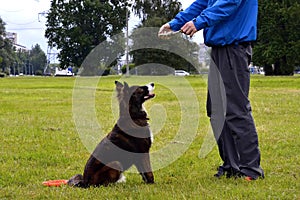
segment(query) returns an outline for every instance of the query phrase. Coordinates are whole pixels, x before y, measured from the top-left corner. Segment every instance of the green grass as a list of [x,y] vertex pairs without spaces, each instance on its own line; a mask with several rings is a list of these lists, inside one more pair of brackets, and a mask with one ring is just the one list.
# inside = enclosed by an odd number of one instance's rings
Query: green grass
[[[300,76],[288,77],[274,77],[252,76],[251,83],[250,97],[253,109],[253,113],[257,127],[262,157],[261,164],[265,171],[266,179],[250,182],[225,178],[217,180],[213,177],[217,167],[221,163],[216,146],[205,158],[200,159],[198,156],[201,145],[208,131],[209,122],[205,115],[206,86],[204,78],[191,76],[187,78],[188,82],[192,87],[198,100],[199,112],[199,122],[195,137],[186,152],[174,162],[161,169],[154,171],[156,184],[150,185],[144,184],[138,174],[126,172],[127,183],[117,184],[106,187],[84,189],[74,188],[65,186],[56,188],[44,187],[41,183],[46,180],[57,179],[67,179],[77,173],[82,173],[85,163],[89,156],[89,152],[80,138],[73,119],[72,104],[72,97],[75,78],[32,77],[4,78],[0,79],[0,199],[300,199]],[[171,143],[175,146],[174,138],[180,125],[182,109],[176,95],[185,89],[184,79],[176,77],[153,77],[156,87],[156,98],[145,104],[151,119],[150,122],[155,134],[155,140],[151,151],[156,151]],[[96,115],[102,129],[106,133],[111,129],[115,121],[114,107],[111,102],[114,97],[114,81],[121,77],[103,77],[99,81],[95,94],[96,104]],[[130,83],[148,83],[152,77],[133,77],[126,80]],[[95,139],[94,143],[98,142],[102,136],[99,132],[99,138]],[[192,119],[186,126],[194,126]],[[169,89],[175,88],[176,92]]]

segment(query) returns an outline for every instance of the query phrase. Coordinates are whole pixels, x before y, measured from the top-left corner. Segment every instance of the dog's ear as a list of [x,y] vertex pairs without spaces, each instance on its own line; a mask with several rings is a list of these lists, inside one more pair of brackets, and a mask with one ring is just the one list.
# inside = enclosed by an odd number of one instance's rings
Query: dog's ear
[[115,81],[116,89],[118,91],[119,91],[123,88],[123,84],[118,81]]
[[128,86],[127,82],[124,82],[124,89],[127,90],[129,89],[129,84]]

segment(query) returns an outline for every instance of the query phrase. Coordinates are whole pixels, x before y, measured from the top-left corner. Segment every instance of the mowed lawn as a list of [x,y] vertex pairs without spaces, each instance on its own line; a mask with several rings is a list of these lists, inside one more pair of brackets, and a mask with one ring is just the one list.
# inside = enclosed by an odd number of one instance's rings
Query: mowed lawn
[[[13,77],[0,79],[0,199],[135,199],[264,199],[300,199],[300,76],[288,77],[274,77],[252,76],[251,83],[250,98],[252,103],[253,113],[257,127],[262,157],[261,164],[265,171],[266,178],[250,182],[240,179],[215,179],[213,175],[221,162],[215,145],[207,155],[199,157],[199,151],[209,132],[209,121],[205,114],[206,88],[206,79],[199,76],[191,76],[186,78],[176,77],[138,77],[126,78],[111,76],[100,78],[96,87],[85,87],[94,91],[96,115],[103,132],[109,132],[116,119],[114,80],[128,81],[130,83],[147,83],[153,80],[156,84],[156,97],[145,104],[146,108],[149,112],[150,123],[155,135],[152,151],[157,151],[168,145],[178,145],[174,138],[181,125],[187,128],[196,126],[196,132],[191,144],[186,144],[188,148],[177,160],[160,169],[154,171],[155,184],[151,185],[144,184],[139,174],[126,172],[127,183],[115,184],[105,187],[82,189],[65,186],[59,187],[46,187],[42,185],[42,181],[56,179],[67,179],[76,174],[82,172],[89,155],[88,149],[93,147],[86,147],[74,121],[72,105],[74,100],[73,91],[76,78],[34,77]],[[187,112],[178,99],[178,92],[185,91],[185,87],[191,87],[197,98],[191,102],[197,106],[199,117],[199,122],[192,120],[182,124],[182,112]],[[95,140],[95,144],[102,138],[101,133]],[[84,88],[81,88],[84,102]]]

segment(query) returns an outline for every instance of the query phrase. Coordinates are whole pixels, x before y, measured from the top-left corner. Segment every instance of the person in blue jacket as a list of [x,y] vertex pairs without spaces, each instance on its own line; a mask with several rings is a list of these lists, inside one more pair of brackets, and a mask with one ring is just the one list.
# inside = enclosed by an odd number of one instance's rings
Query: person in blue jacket
[[258,4],[257,0],[196,0],[186,9],[177,14],[174,19],[162,26],[159,31],[158,35],[161,36],[172,31],[179,31],[192,37],[198,31],[203,29],[204,41],[206,45],[211,47],[211,60],[208,84],[207,113],[210,118],[211,125],[217,142],[220,156],[223,162],[214,176],[220,177],[224,175],[227,177],[244,177],[248,180],[254,180],[260,177],[264,178],[264,173],[260,165],[260,159],[261,157],[258,142],[258,137],[253,117],[252,116],[250,102],[248,98],[250,81],[250,75],[248,67],[252,57],[252,51],[251,42],[255,41],[257,36],[257,24]]

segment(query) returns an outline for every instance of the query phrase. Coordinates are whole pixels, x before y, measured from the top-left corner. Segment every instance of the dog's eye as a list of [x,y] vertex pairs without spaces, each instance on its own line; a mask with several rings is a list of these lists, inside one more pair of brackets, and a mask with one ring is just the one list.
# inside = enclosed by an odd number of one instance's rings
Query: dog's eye
[[141,94],[144,93],[144,89],[140,87],[140,88],[137,89],[137,93]]
[[147,94],[148,92],[148,88],[145,86],[144,86],[140,88],[144,94]]

